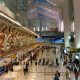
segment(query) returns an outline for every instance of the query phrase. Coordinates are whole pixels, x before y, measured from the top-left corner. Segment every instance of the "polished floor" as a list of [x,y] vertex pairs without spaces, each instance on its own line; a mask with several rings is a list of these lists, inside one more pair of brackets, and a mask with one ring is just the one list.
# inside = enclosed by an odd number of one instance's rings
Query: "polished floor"
[[[55,66],[47,66],[37,65],[36,67],[33,61],[33,66],[32,64],[29,68],[29,72],[25,75],[26,79],[27,80],[54,80],[54,75],[56,72],[57,69],[60,73],[61,74],[60,79],[61,80],[66,80],[65,73],[65,69],[66,71],[65,66],[62,65],[62,60],[61,62],[60,57],[59,53],[60,55],[59,51],[60,52],[59,50],[57,54],[58,54],[58,56],[56,55],[52,56],[53,52],[52,50],[48,51],[48,54],[46,50],[44,50],[43,55],[40,51],[39,54],[40,54],[39,57],[40,58],[46,57],[47,59],[47,57],[51,59],[51,58],[54,59],[56,58],[54,57],[58,57],[59,61],[60,65],[59,67]],[[75,80],[74,75],[73,73],[70,73],[71,80]],[[50,57],[49,55],[47,56],[45,55],[50,54],[52,55]],[[79,79],[77,80],[80,80],[80,76]]]
[[[65,69],[66,71],[65,66],[62,65],[62,61],[60,59],[60,53],[59,52],[61,51],[56,51],[58,52],[57,55],[55,55],[52,49],[47,51],[46,48],[43,52],[42,54],[42,51],[39,51],[39,55],[38,56],[37,61],[41,58],[46,57],[44,58],[48,58],[52,61],[53,59],[55,61],[55,58],[58,57],[60,65],[58,66],[55,65],[55,63],[54,61],[54,66],[47,66],[49,65],[45,66],[44,64],[44,66],[40,64],[41,65],[35,65],[35,61],[33,61],[32,66],[30,63],[29,68],[28,74],[27,72],[24,76],[22,71],[21,73],[20,71],[21,75],[17,78],[19,79],[3,79],[6,80],[54,80],[54,75],[56,72],[57,69],[59,71],[61,75],[60,76],[60,80],[66,80],[65,73]],[[75,80],[74,75],[73,73],[70,74],[71,80]],[[6,74],[2,76],[3,78]],[[78,80],[80,80],[80,75],[79,78]],[[3,80],[1,77],[0,80]],[[53,57],[52,55],[53,53]]]

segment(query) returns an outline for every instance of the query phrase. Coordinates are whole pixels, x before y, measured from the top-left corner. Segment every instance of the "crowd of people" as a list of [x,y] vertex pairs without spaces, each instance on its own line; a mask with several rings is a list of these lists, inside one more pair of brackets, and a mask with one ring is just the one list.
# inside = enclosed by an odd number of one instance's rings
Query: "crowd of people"
[[[9,72],[7,71],[9,70],[13,71],[13,66],[15,65],[19,65],[19,64],[23,66],[24,71],[24,75],[27,71],[28,73],[29,65],[32,65],[34,60],[36,66],[37,65],[47,66],[51,67],[49,66],[55,67],[53,66],[59,67],[60,65],[60,61],[64,62],[63,63],[62,65],[65,67],[66,67],[65,73],[66,79],[67,80],[71,80],[71,73],[74,73],[75,79],[76,80],[78,80],[79,74],[80,76],[80,63],[78,59],[74,59],[73,61],[72,56],[72,54],[64,54],[60,52],[58,53],[56,53],[56,47],[43,47],[38,51],[34,50],[36,51],[32,51],[28,53],[29,55],[29,60],[27,61],[22,62],[26,57],[27,56],[23,56],[20,60],[17,61],[15,58],[15,61],[12,62],[12,61],[7,65],[5,65],[5,72]],[[39,57],[38,52],[41,51],[41,53],[45,53],[44,52],[45,49],[49,55],[49,50],[51,50],[51,48],[54,56],[55,54],[55,58],[53,59],[52,57],[52,59],[48,57],[49,58],[42,56],[44,57],[38,58]],[[53,80],[60,80],[61,73],[57,70],[55,73]],[[60,58],[56,57],[56,55],[60,55]],[[31,54],[36,53],[33,55]]]

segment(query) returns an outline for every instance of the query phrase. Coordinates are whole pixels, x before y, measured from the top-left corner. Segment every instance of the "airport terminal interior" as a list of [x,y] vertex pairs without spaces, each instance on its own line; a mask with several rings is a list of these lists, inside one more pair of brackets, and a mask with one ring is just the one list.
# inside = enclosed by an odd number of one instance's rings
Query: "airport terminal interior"
[[80,0],[0,0],[0,80],[80,80]]

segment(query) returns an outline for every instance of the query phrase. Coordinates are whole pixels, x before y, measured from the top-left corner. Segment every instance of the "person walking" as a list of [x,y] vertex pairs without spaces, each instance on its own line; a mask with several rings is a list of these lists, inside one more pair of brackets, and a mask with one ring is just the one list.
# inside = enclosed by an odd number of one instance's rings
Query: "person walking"
[[57,57],[56,60],[56,65],[59,66],[58,59]]
[[24,71],[24,75],[26,71],[26,65],[24,61],[22,65],[23,67]]
[[32,66],[33,58],[33,52],[29,52],[30,63]]
[[66,78],[66,80],[70,79],[69,78],[69,70],[66,68],[65,74]]
[[28,72],[29,62],[27,60],[26,65],[26,72]]
[[78,68],[79,67],[75,66],[74,71],[75,80],[78,80],[79,72]]
[[60,77],[60,73],[57,69],[56,74],[59,78]]
[[56,74],[55,73],[54,80],[59,80],[59,76]]

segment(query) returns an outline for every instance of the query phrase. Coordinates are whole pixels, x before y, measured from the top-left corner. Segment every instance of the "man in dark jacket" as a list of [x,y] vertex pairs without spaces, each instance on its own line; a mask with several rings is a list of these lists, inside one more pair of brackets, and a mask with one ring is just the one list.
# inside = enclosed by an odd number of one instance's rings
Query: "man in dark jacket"
[[54,80],[59,80],[59,76],[55,74]]

